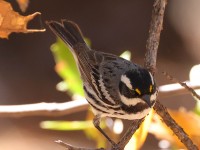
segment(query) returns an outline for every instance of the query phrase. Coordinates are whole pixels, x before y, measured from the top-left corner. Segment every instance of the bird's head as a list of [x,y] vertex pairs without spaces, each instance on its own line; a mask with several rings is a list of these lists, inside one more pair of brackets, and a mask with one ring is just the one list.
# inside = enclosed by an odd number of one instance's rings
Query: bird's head
[[151,107],[154,105],[156,98],[157,94],[157,90],[156,86],[155,81],[151,73],[147,70],[143,68],[139,67],[140,68],[130,70],[124,73],[121,77],[121,79],[119,85],[119,90],[122,103],[127,106],[133,106],[139,104],[143,104],[149,106],[147,107]]

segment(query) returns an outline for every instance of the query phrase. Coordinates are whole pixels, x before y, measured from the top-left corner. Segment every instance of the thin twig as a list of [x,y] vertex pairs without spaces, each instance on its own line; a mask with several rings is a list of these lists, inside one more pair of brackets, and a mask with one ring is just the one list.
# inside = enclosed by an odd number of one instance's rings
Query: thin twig
[[198,150],[198,148],[195,144],[194,145],[192,141],[185,132],[175,121],[170,115],[168,112],[166,107],[164,107],[157,99],[156,105],[155,103],[154,109],[157,113],[160,116],[167,126],[171,128],[171,129],[174,133],[187,148],[189,150]]
[[[190,90],[189,92],[185,87],[182,86],[178,83],[173,83],[175,84],[170,84],[159,86],[159,98],[162,99],[168,97],[172,97],[178,95],[188,94],[192,94]],[[185,84],[186,82],[187,86],[188,84],[190,88],[194,90],[199,89],[200,89],[200,84],[196,84],[192,82],[192,83],[188,81],[184,81]]]
[[96,148],[98,149],[92,148],[93,149],[89,148],[77,147],[76,147],[67,143],[64,142],[60,140],[59,140],[55,141],[55,142],[64,147],[68,150],[106,150],[103,148]]
[[192,95],[193,96],[197,98],[199,101],[200,99],[200,95],[197,94],[194,89],[189,86],[188,86],[186,82],[181,82],[177,79],[175,78],[171,75],[170,75],[166,72],[162,72],[167,78],[168,79],[170,80],[178,83],[183,87],[189,91]]

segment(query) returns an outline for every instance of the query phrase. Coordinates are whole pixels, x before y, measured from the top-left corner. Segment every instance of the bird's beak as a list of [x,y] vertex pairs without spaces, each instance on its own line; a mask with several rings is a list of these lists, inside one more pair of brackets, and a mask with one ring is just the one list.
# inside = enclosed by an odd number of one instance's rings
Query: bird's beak
[[151,106],[150,95],[143,95],[142,98],[147,104],[151,109]]

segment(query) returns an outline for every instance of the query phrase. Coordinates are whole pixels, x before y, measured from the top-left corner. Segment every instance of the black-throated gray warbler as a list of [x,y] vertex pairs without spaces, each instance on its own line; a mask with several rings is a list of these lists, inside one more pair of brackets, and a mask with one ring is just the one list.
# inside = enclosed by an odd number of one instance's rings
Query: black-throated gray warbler
[[140,119],[146,116],[150,111],[155,102],[157,94],[156,84],[153,77],[150,72],[140,66],[136,64],[114,55],[98,51],[93,50],[88,47],[84,40],[81,32],[78,26],[72,21],[62,20],[61,23],[55,21],[51,21],[47,22],[51,30],[66,43],[70,46],[72,52],[75,59],[81,75],[83,82],[83,86],[86,98],[88,102],[92,107],[95,115],[94,122],[94,126],[112,143],[110,144],[115,144],[104,132],[99,126],[100,122],[100,118],[105,117],[114,117],[124,119],[132,120],[136,119]]

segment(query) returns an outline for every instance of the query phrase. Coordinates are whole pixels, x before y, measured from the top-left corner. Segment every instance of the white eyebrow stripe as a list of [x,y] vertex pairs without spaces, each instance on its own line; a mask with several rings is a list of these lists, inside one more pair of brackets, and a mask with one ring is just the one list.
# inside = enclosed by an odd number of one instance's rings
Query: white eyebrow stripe
[[151,73],[149,72],[151,79],[152,85],[154,85],[154,79]]
[[121,77],[121,81],[130,89],[132,89],[132,86],[130,80],[126,75],[122,75]]

